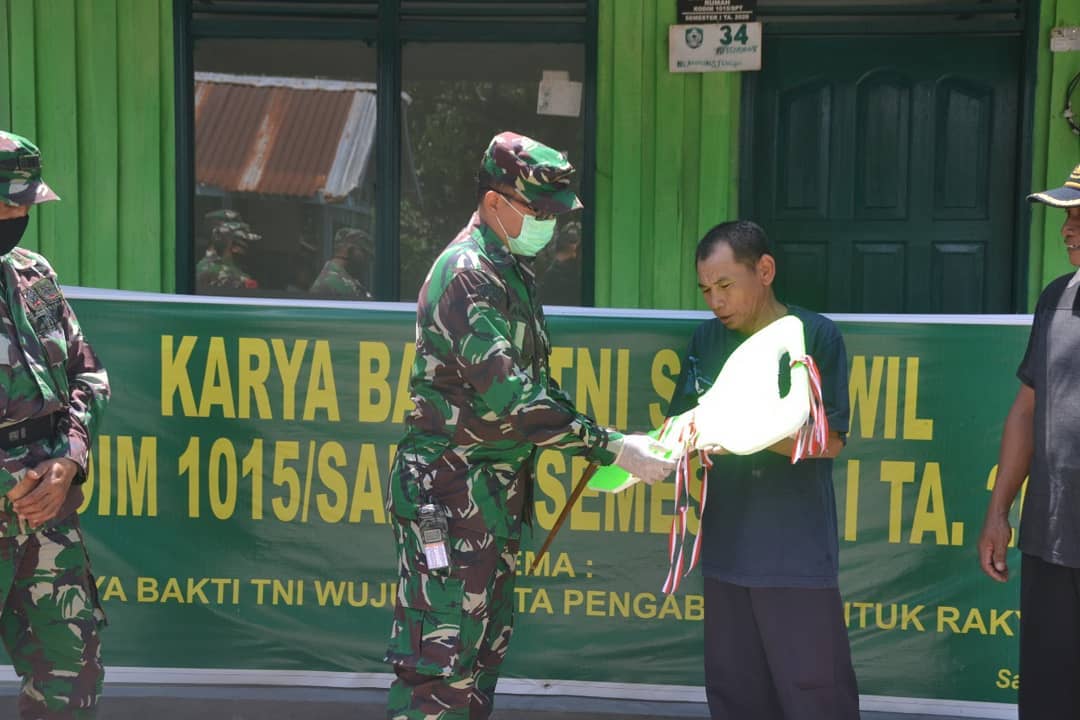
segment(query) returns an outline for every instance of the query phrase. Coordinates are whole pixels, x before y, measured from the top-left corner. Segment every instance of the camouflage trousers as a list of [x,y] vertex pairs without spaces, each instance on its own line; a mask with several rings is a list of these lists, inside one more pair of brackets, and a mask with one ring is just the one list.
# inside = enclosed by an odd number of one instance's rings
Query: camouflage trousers
[[104,677],[100,656],[99,628],[104,620],[77,517],[74,513],[70,520],[40,532],[0,539],[0,634],[15,670],[22,680],[18,704],[22,720],[70,720],[95,717]]
[[386,661],[394,666],[396,678],[389,692],[387,716],[390,720],[484,720],[491,715],[496,684],[512,633],[515,572],[519,541],[452,527],[450,531],[451,569],[429,573],[415,522],[398,518],[393,520],[400,571],[398,595]]

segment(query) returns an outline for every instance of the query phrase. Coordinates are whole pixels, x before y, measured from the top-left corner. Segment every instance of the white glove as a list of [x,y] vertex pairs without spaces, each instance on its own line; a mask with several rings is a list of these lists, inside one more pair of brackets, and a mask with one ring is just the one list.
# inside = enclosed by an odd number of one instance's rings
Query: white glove
[[676,461],[664,457],[667,451],[661,444],[644,434],[625,435],[621,440],[609,444],[608,448],[616,453],[614,464],[650,485],[665,478],[675,469]]

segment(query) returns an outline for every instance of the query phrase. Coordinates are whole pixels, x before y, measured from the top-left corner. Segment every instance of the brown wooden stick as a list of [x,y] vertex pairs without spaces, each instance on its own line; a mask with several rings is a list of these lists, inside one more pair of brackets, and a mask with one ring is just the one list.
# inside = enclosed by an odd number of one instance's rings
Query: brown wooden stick
[[589,481],[599,468],[598,464],[594,462],[589,465],[583,473],[572,493],[548,534],[540,550],[533,560],[532,564],[526,571],[526,575],[530,574],[537,568],[565,519],[585,488]]

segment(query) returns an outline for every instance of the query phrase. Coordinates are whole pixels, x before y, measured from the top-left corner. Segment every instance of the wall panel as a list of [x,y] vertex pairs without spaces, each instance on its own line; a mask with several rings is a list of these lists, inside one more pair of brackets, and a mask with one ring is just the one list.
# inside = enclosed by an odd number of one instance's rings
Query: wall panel
[[[0,124],[39,141],[45,153],[46,175],[64,200],[35,214],[25,244],[48,253],[67,284],[172,291],[175,265],[172,28],[172,0],[0,0]],[[672,74],[667,71],[667,27],[676,21],[676,0],[600,0],[599,40],[595,300],[599,306],[700,308],[691,254],[698,238],[711,224],[736,217],[737,193],[739,74]],[[1033,148],[1032,188],[1057,186],[1080,157],[1076,140],[1059,116],[1066,85],[1080,68],[1080,53],[1048,53],[1049,28],[1080,23],[1080,7],[1064,0],[1042,0]],[[1058,243],[1061,213],[1036,207],[1032,216],[1029,293],[1031,303],[1046,282],[1069,269]]]
[[11,122],[10,95],[11,91],[10,82],[10,43],[9,36],[11,24],[10,19],[10,0],[0,0],[0,127],[9,127]]
[[78,210],[80,197],[78,156],[77,77],[75,18],[75,0],[48,0],[34,4],[35,26],[38,30],[34,47],[37,130],[31,137],[43,152],[43,174],[65,205],[63,212],[57,212],[58,204],[37,213],[39,248],[51,261],[65,283],[78,284],[80,227]]
[[[8,129],[24,136],[35,134],[37,121],[36,102],[37,92],[35,80],[36,62],[34,53],[36,28],[33,0],[8,0],[8,48],[10,87]],[[21,244],[30,249],[38,250],[38,219],[32,215],[31,221]]]
[[172,292],[175,248],[174,203],[172,32],[172,0],[0,0],[0,93],[0,124],[33,140],[42,148],[45,178],[63,199],[34,212],[24,245],[45,252],[66,285]]
[[720,221],[733,219],[737,203],[737,116],[739,77],[729,73],[675,74],[668,72],[668,26],[676,22],[676,0],[600,0],[598,96],[595,301],[598,306],[657,308],[701,308],[692,253],[703,231]]

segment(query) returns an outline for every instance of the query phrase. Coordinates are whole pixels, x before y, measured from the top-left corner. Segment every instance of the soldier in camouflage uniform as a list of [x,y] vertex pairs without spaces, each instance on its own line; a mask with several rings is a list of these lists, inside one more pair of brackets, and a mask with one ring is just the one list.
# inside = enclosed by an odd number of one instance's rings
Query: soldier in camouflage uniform
[[[644,435],[621,435],[577,411],[549,374],[550,345],[542,311],[536,300],[532,258],[552,237],[556,215],[582,207],[569,185],[573,169],[563,154],[521,135],[505,132],[494,137],[481,161],[479,207],[463,230],[436,259],[420,291],[417,310],[416,357],[409,388],[415,404],[391,471],[388,504],[398,552],[399,586],[387,658],[397,674],[388,698],[388,717],[394,720],[481,720],[490,716],[496,683],[512,632],[515,567],[522,522],[530,508],[537,449],[558,449],[603,464],[616,463],[650,483],[667,475],[672,465],[655,457],[656,445]],[[425,549],[421,534],[421,516],[430,506],[445,525],[447,563]]]
[[196,277],[220,262],[220,254],[213,238],[214,230],[219,226],[228,222],[235,222],[243,224],[247,227],[239,213],[230,209],[216,209],[205,214],[204,219],[207,235],[211,239],[205,242],[205,251],[203,257],[196,266]]
[[[214,229],[225,223],[239,223],[247,226],[242,217],[237,211],[230,209],[223,208],[207,212],[204,217],[205,224],[207,233],[212,237]],[[208,250],[212,248],[212,241],[208,245]]]
[[98,630],[104,619],[76,511],[82,502],[89,450],[110,393],[106,372],[83,335],[79,323],[60,290],[55,273],[43,256],[16,246],[26,227],[31,206],[59,199],[40,178],[40,151],[24,138],[0,130],[0,322],[4,326],[0,356],[0,566],[0,635],[22,683],[18,704],[20,716],[26,720],[94,717],[104,678]]
[[261,235],[251,232],[247,223],[227,221],[216,225],[213,229],[211,243],[206,254],[196,267],[196,290],[201,293],[225,290],[249,290],[258,288],[258,282],[240,268],[238,258],[246,254],[250,244],[261,239]]
[[226,208],[220,208],[206,213],[204,217],[208,232],[212,232],[214,228],[223,223],[228,222],[244,222],[241,215],[237,211]]
[[361,272],[368,257],[367,251],[368,235],[362,229],[345,227],[338,230],[334,240],[334,256],[326,262],[320,273],[310,288],[311,295],[319,297],[352,300],[372,300],[371,294],[357,278]]

